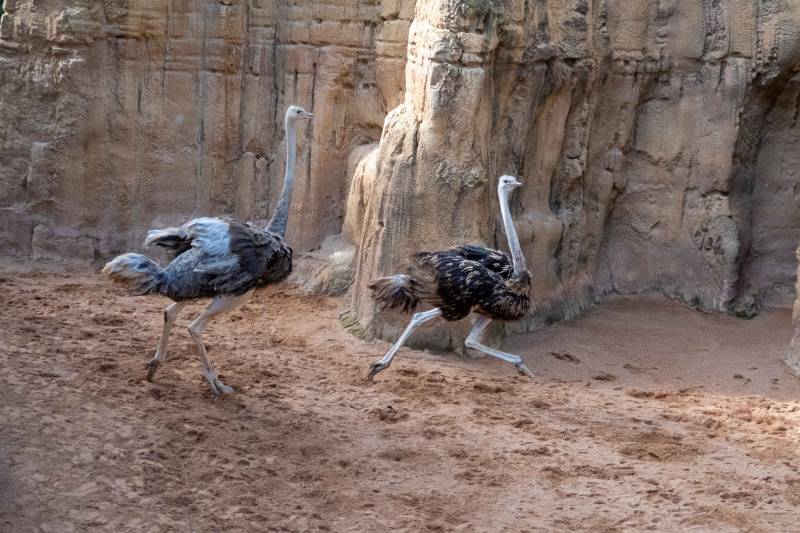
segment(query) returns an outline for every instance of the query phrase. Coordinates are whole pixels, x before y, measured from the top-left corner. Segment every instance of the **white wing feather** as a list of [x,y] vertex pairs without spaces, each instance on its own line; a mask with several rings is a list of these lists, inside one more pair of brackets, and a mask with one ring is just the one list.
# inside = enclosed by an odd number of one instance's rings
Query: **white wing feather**
[[152,230],[148,231],[144,244],[145,247],[152,245],[157,240],[169,237],[184,238],[187,236],[184,227],[178,228],[172,227],[159,230]]
[[205,217],[192,220],[184,226],[186,232],[192,242],[192,246],[210,255],[225,255],[230,253],[230,243],[229,224],[221,219],[208,217]]

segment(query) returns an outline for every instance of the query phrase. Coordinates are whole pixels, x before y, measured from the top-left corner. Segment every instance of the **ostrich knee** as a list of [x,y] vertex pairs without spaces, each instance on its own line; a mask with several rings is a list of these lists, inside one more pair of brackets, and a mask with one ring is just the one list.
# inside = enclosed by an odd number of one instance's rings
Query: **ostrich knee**
[[411,322],[414,326],[418,326],[426,321],[426,313],[422,312],[418,312],[413,315],[412,318]]

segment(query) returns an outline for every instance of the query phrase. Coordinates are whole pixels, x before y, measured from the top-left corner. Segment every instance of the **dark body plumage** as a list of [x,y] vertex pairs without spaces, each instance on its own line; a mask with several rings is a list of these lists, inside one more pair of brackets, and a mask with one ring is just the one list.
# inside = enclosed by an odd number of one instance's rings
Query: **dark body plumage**
[[378,279],[369,284],[375,298],[383,308],[400,308],[412,312],[421,301],[441,310],[443,319],[454,321],[463,319],[472,311],[498,320],[513,321],[524,317],[530,309],[530,274],[527,270],[515,278],[512,262],[506,254],[500,251],[472,245],[467,245],[441,251],[417,253],[414,264],[405,275],[399,275]]
[[[176,251],[178,255],[165,269],[164,282],[159,289],[159,293],[177,301],[219,295],[242,295],[256,287],[281,281],[291,273],[292,265],[292,250],[279,235],[235,221],[225,221],[228,225],[229,250],[225,259],[220,261],[217,256],[198,247],[192,247],[190,239],[168,246]],[[153,244],[164,246],[161,241],[154,241]],[[189,271],[194,272],[193,276],[185,275]]]
[[[163,269],[150,259],[138,254],[124,254],[109,264],[104,271],[110,278],[128,282],[135,294],[157,293],[177,301],[216,296],[240,296],[261,285],[278,282],[284,279],[290,274],[292,266],[292,250],[280,235],[236,221],[213,218],[201,218],[190,221],[184,227],[153,231],[148,234],[146,244],[167,248],[175,254],[175,258]],[[131,279],[131,271],[141,273],[136,279]]]

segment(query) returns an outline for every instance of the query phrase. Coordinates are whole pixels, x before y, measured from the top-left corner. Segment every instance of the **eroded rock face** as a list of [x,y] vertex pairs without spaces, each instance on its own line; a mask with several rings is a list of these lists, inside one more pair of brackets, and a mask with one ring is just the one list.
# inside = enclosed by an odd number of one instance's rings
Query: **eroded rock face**
[[[796,298],[794,303],[792,316],[793,328],[793,335],[788,349],[784,356],[784,360],[789,368],[796,376],[800,377],[800,298]],[[796,291],[800,295],[800,267],[798,267],[798,273]],[[798,261],[800,264],[800,248],[798,248],[796,255]]]
[[[366,200],[354,288],[354,313],[361,324],[377,334],[396,334],[400,321],[377,315],[364,287],[370,278],[396,271],[412,251],[442,247],[466,241],[505,247],[494,191],[496,177],[505,172],[520,176],[525,185],[515,200],[515,215],[534,281],[533,294],[538,308],[526,324],[571,317],[603,293],[657,290],[705,310],[724,311],[757,307],[759,300],[792,284],[795,265],[789,256],[800,234],[794,171],[800,152],[787,148],[794,136],[800,43],[800,4],[747,1],[683,2],[605,1],[516,2],[419,0],[410,32],[405,102],[387,117],[376,158],[372,192],[357,191]],[[786,191],[778,199],[770,190]]]
[[0,154],[0,250],[31,255],[35,227],[44,226],[37,239],[90,241],[98,257],[140,247],[147,228],[179,223],[194,215],[227,214],[247,219],[268,218],[281,190],[284,166],[282,119],[285,108],[293,102],[317,112],[313,124],[300,130],[298,178],[288,236],[300,251],[317,247],[327,236],[341,232],[347,183],[345,160],[354,147],[378,141],[386,112],[402,100],[407,31],[413,12],[413,1],[365,1],[211,0],[188,2],[146,0],[61,2],[53,0],[7,0],[0,30]]
[[[299,175],[288,239],[300,253],[335,242],[332,262],[318,286],[351,287],[352,317],[371,334],[393,336],[406,318],[376,314],[365,287],[370,278],[402,270],[413,252],[471,242],[505,247],[495,191],[499,174],[517,174],[526,185],[515,194],[512,206],[534,281],[535,311],[515,328],[571,317],[605,293],[657,290],[705,310],[754,312],[762,300],[791,298],[796,263],[792,253],[800,239],[797,132],[800,55],[800,4],[786,0],[320,0],[104,1],[7,0],[0,36],[0,250],[36,257],[76,255],[88,260],[139,247],[147,228],[178,223],[193,215],[228,214],[250,219],[267,218],[279,194],[284,162],[280,116],[290,102],[315,111],[314,122],[300,131]],[[461,346],[457,326],[447,335],[416,336],[422,343]]]

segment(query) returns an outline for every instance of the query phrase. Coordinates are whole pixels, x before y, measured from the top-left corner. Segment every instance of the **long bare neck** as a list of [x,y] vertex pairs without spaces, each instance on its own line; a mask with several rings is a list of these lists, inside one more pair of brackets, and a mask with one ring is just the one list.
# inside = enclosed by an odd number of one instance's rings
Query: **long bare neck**
[[505,231],[507,236],[509,248],[511,253],[515,277],[521,277],[526,271],[526,262],[524,257],[522,251],[514,224],[511,215],[509,205],[509,193],[501,188],[498,193],[502,217]]
[[268,231],[285,237],[289,213],[290,204],[294,186],[296,159],[296,124],[287,117],[285,121],[286,163],[286,168],[283,188],[274,213],[272,218],[268,226]]

